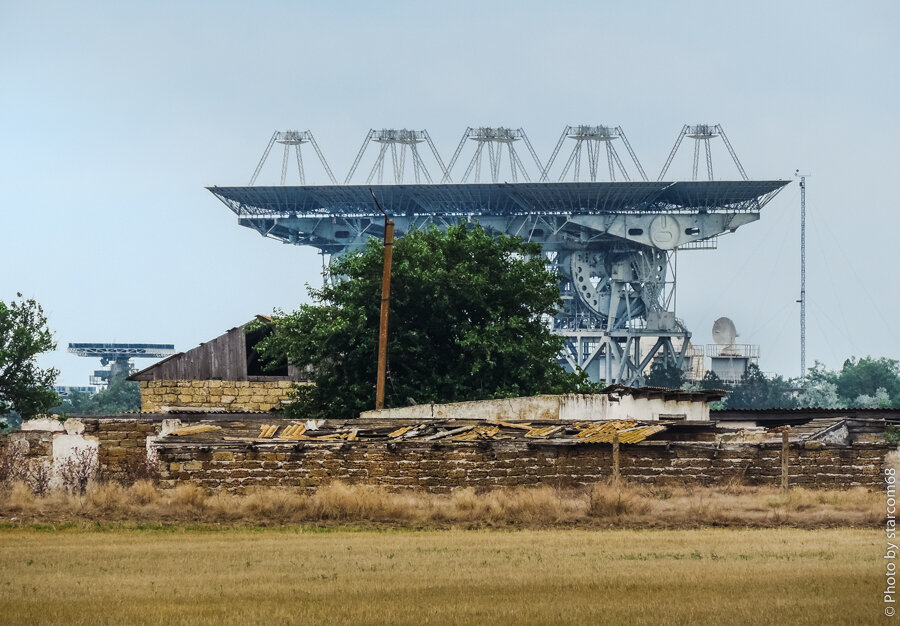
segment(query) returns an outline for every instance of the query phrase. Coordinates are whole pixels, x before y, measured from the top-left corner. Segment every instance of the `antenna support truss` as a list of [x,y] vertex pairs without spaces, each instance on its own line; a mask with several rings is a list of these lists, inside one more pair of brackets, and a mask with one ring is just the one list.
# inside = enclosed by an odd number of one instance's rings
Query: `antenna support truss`
[[326,172],[332,184],[338,184],[327,162],[314,137],[309,130],[303,131],[291,130],[287,131],[278,131],[274,132],[251,178],[248,186],[253,186],[261,171],[275,143],[284,144],[280,184],[284,185],[286,181],[290,152],[293,146],[298,169],[300,184],[305,185],[306,181],[301,148],[302,144],[309,143],[315,152]]
[[531,182],[531,178],[515,148],[515,142],[520,141],[525,145],[536,165],[538,174],[543,172],[543,167],[530,141],[522,128],[516,129],[501,127],[469,127],[465,131],[455,152],[448,165],[445,177],[442,182],[450,182],[450,174],[469,140],[475,142],[475,151],[462,177],[458,182],[465,183],[474,175],[474,183],[482,182],[481,172],[485,153],[487,154],[489,180],[494,183],[501,182],[501,170],[504,159],[504,152],[509,171],[509,182],[519,182],[520,175],[525,182]]
[[588,179],[592,182],[596,182],[599,176],[601,152],[606,154],[610,182],[615,182],[617,170],[624,181],[632,180],[615,148],[614,140],[621,139],[641,179],[647,182],[647,177],[621,126],[612,127],[606,126],[577,125],[565,127],[541,176],[541,182],[549,182],[549,173],[560,151],[567,139],[574,139],[574,146],[556,182],[563,182],[571,170],[573,182],[579,182],[583,163],[587,161]]
[[447,177],[447,170],[427,130],[389,129],[376,130],[372,128],[367,135],[343,183],[349,185],[371,141],[380,144],[378,154],[365,182],[370,185],[376,180],[378,185],[383,183],[386,158],[389,152],[393,174],[393,183],[403,184],[408,154],[411,160],[414,182],[418,184],[424,182],[430,183],[434,182],[418,149],[418,144],[426,142],[441,172],[441,180]]
[[709,181],[714,180],[710,140],[716,137],[721,137],[729,153],[743,180],[750,180],[747,175],[721,125],[699,124],[695,125],[684,125],[656,181],[662,181],[672,162],[684,138],[687,137],[694,140],[692,180],[698,180],[700,147],[702,142],[704,147],[707,173]]

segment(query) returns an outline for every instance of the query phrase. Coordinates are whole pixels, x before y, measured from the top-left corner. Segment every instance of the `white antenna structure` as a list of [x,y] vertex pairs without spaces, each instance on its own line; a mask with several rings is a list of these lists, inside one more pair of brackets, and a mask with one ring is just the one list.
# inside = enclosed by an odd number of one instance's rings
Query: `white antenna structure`
[[801,280],[800,307],[801,376],[801,381],[805,381],[806,371],[806,264],[805,235],[806,193],[806,178],[810,177],[810,174],[802,174],[797,168],[794,175],[800,178],[801,206]]

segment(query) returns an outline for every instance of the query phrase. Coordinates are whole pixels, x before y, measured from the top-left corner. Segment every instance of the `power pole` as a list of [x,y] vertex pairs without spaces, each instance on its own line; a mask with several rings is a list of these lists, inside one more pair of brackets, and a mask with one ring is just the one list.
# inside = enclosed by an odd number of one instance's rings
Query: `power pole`
[[806,368],[806,263],[805,259],[806,255],[805,244],[805,218],[806,210],[805,206],[806,192],[806,178],[810,176],[809,174],[800,174],[799,169],[795,171],[795,176],[800,177],[801,207],[801,282],[800,309],[801,373],[801,384],[805,384]]
[[383,210],[374,193],[370,187],[370,192],[377,207],[385,217],[384,256],[382,290],[380,317],[378,354],[375,409],[379,411],[384,409],[388,328],[388,322],[393,241],[394,229],[394,223]]

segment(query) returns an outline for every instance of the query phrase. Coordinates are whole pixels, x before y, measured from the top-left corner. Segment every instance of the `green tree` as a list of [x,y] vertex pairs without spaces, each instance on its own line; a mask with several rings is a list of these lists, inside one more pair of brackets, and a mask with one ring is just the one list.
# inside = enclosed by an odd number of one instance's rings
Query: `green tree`
[[125,380],[128,372],[120,371],[110,379],[105,389],[93,395],[76,392],[65,398],[59,406],[54,409],[56,413],[76,415],[106,415],[140,410],[140,392],[138,383]]
[[732,388],[726,383],[712,370],[708,370],[698,385],[701,390],[729,390]]
[[27,420],[45,412],[59,402],[59,398],[52,388],[58,374],[55,368],[42,369],[37,365],[36,356],[56,348],[41,306],[34,299],[23,299],[19,292],[18,299],[7,303],[0,300],[0,417],[15,412]]
[[[712,370],[708,370],[698,384],[697,388],[701,390],[731,391],[732,386],[725,382]],[[711,410],[721,410],[725,408],[728,395],[724,398],[710,403]]]
[[[868,399],[878,397],[882,405],[885,393],[889,400],[887,404],[900,407],[900,362],[894,359],[865,357],[858,360],[853,357],[845,361],[835,380],[837,392],[846,405],[857,406],[857,400],[864,402]],[[883,390],[879,396],[879,389]]]
[[645,380],[645,385],[651,387],[661,387],[671,389],[681,389],[685,382],[684,370],[660,359],[654,359],[650,371]]
[[822,363],[816,361],[812,368],[808,370],[802,385],[802,389],[798,400],[799,406],[817,408],[838,408],[848,406],[840,397],[837,389],[837,381],[838,377],[836,373],[826,369]]
[[885,388],[878,388],[873,396],[862,394],[856,398],[853,404],[854,407],[865,408],[890,408],[892,405],[892,401]]
[[[561,306],[557,275],[551,272],[538,246],[507,235],[493,236],[481,227],[461,223],[443,232],[435,228],[410,232],[395,243],[391,290],[386,407],[399,407],[416,403],[447,402],[596,389],[583,372],[569,373],[555,360],[562,347],[562,338],[551,333],[545,320]],[[255,347],[269,361],[284,359],[310,372],[315,385],[297,389],[295,404],[288,410],[296,415],[348,418],[373,407],[384,246],[373,238],[363,250],[333,260],[330,275],[341,278],[319,289],[308,290],[314,302],[289,315],[279,313],[273,318],[274,332]]]
[[754,409],[777,408],[796,408],[797,402],[791,384],[780,376],[766,377],[756,364],[750,364],[725,401],[725,406],[730,409],[745,408]]

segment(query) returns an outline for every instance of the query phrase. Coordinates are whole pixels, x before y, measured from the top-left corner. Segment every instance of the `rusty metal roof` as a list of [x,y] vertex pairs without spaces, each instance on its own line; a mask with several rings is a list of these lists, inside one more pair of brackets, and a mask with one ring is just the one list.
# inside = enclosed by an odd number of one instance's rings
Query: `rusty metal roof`
[[584,443],[612,443],[617,436],[620,443],[636,443],[645,439],[651,435],[666,430],[666,426],[641,424],[634,420],[614,420],[605,422],[582,422],[575,425],[583,429],[574,437]]
[[250,443],[272,443],[305,442],[335,443],[368,440],[407,441],[451,444],[492,440],[510,440],[514,439],[570,445],[593,443],[611,443],[615,436],[623,444],[636,443],[676,425],[641,422],[632,419],[597,422],[559,422],[543,421],[501,422],[468,420],[431,420],[424,422],[410,422],[398,427],[397,420],[339,420],[335,421],[317,420],[305,421],[269,419],[264,421],[256,420],[236,420],[228,422],[218,420],[181,427],[170,435],[180,441],[204,441],[219,440]]

